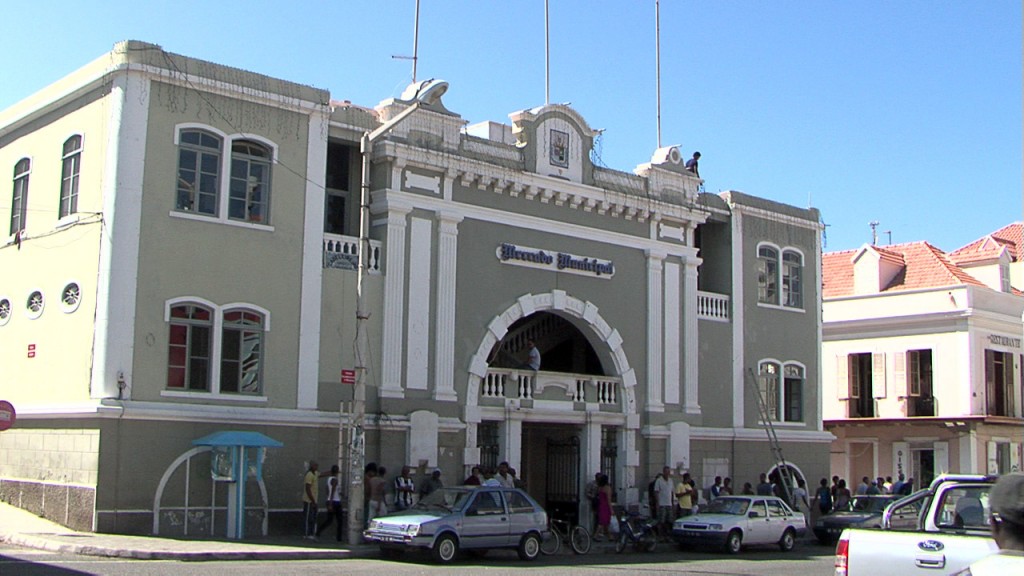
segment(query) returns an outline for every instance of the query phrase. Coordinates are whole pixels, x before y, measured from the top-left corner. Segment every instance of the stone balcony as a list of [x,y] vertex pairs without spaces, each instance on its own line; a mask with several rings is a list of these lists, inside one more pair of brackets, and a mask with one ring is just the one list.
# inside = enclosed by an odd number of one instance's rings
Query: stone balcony
[[[325,233],[323,237],[323,267],[344,270],[358,270],[358,263],[359,239],[355,237]],[[370,240],[370,252],[367,264],[367,274],[381,274],[381,261],[382,247],[380,241]]]

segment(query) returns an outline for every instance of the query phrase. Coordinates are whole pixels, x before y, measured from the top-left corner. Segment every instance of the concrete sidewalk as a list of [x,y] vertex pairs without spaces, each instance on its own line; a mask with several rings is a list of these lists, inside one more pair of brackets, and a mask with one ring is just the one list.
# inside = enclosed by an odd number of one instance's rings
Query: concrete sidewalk
[[300,536],[259,538],[244,541],[203,539],[179,539],[77,532],[16,507],[0,502],[0,542],[31,548],[67,553],[96,556],[141,559],[194,561],[253,560],[292,560],[337,559],[371,556],[378,553],[376,546],[361,545],[347,546],[326,538],[319,541],[304,540]]

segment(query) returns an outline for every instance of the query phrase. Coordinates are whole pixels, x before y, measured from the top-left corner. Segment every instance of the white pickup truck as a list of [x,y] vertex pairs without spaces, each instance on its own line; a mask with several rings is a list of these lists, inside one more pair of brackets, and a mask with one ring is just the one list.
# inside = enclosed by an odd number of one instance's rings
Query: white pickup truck
[[835,563],[835,576],[942,575],[954,574],[979,559],[997,551],[997,547],[990,535],[988,495],[996,479],[988,476],[942,475],[932,482],[931,486],[890,504],[882,515],[882,530],[849,529],[843,532],[837,545]]

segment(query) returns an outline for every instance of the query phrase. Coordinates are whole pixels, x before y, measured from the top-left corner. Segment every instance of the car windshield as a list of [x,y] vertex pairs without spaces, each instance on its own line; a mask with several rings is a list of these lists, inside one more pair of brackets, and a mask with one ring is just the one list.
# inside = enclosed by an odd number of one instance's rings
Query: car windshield
[[462,508],[472,495],[472,491],[464,489],[450,488],[439,488],[426,496],[413,506],[413,509],[422,510],[435,510],[439,508],[450,511]]
[[702,509],[702,512],[720,514],[739,515],[741,516],[746,514],[750,501],[744,498],[737,498],[721,497],[712,501]]
[[881,513],[890,502],[894,501],[890,498],[870,497],[871,496],[863,497],[858,496],[853,499],[852,510],[858,512],[876,512]]

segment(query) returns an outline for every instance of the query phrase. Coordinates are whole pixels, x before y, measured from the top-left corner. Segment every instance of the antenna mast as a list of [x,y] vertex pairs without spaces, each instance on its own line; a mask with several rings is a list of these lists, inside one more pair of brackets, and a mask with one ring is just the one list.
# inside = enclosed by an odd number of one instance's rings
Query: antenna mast
[[656,120],[657,126],[657,148],[662,148],[661,121],[661,87],[660,64],[660,0],[655,0],[656,16],[656,70],[657,116]]
[[550,62],[549,27],[549,1],[545,0],[545,103],[546,105],[550,103]]
[[414,22],[414,44],[413,57],[393,55],[392,59],[403,59],[412,60],[412,83],[416,83],[417,74],[418,52],[418,33],[419,23],[420,1],[416,0],[416,4]]
[[878,240],[877,229],[880,223],[879,221],[871,221],[869,224],[872,230],[872,246],[878,246]]

